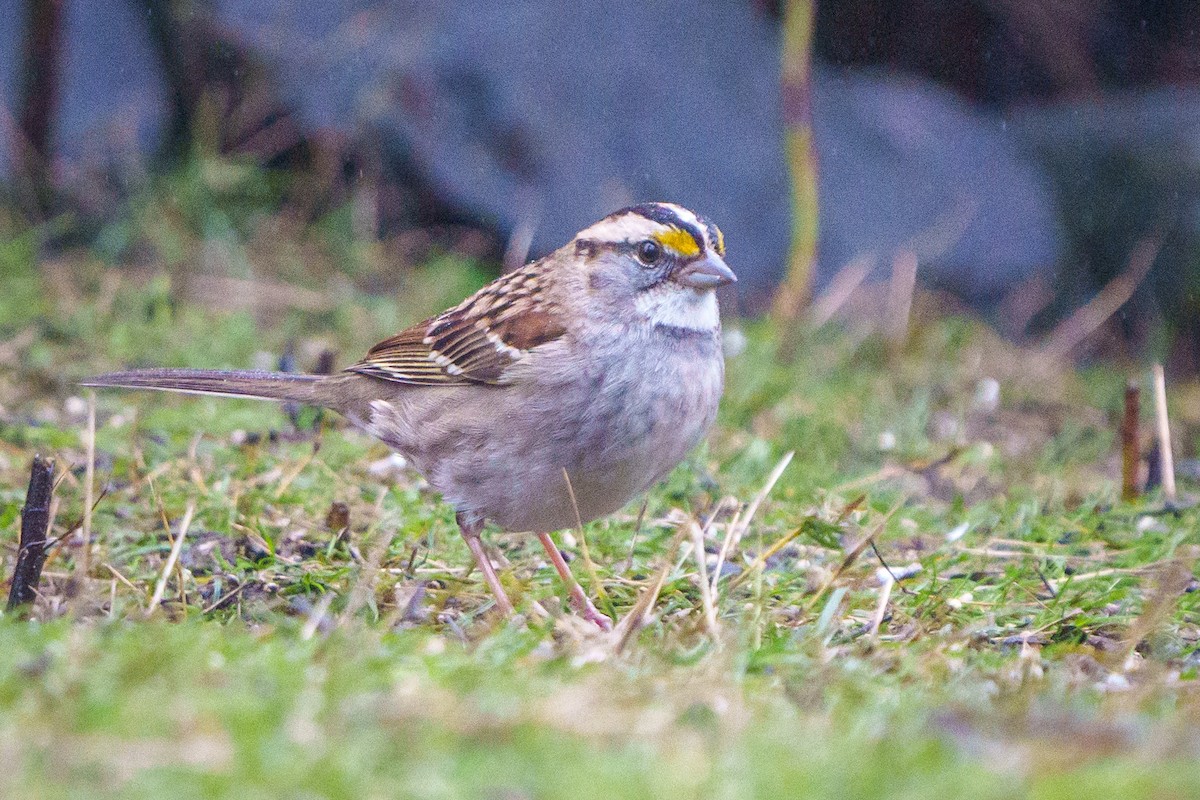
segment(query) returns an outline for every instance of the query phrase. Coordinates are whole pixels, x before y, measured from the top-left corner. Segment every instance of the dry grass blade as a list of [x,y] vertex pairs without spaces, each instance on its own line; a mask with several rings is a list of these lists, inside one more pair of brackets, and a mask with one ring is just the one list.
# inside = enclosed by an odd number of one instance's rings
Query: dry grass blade
[[77,571],[78,579],[83,581],[88,574],[90,554],[95,472],[96,397],[94,391],[88,391],[87,414],[85,483],[84,514],[81,533],[82,541]]
[[795,451],[788,451],[780,460],[770,474],[763,486],[751,501],[744,514],[739,515],[729,526],[720,550],[712,580],[712,591],[715,596],[718,581],[729,552],[738,545],[762,503],[770,493],[793,458]]
[[654,606],[667,579],[673,568],[676,556],[687,531],[681,527],[677,532],[668,551],[664,556],[663,563],[653,583],[643,589],[633,607],[616,625],[613,632],[613,639],[616,643],[615,652],[621,654],[640,630],[646,625],[651,610]]
[[1177,494],[1165,384],[1165,377],[1162,365],[1156,363],[1153,367],[1153,379],[1157,434],[1161,459],[1161,478],[1165,498],[1168,503],[1176,503]]
[[750,576],[755,574],[765,568],[767,562],[791,542],[801,534],[803,528],[797,527],[779,539],[764,551],[742,572],[736,576],[729,582],[727,589],[731,591],[739,586]]
[[907,337],[918,268],[918,256],[913,250],[903,249],[896,253],[893,259],[892,272],[884,314],[885,337],[894,347],[902,344]]
[[1123,668],[1139,643],[1160,627],[1175,607],[1179,599],[1186,591],[1191,581],[1198,547],[1185,548],[1191,551],[1189,556],[1173,559],[1159,567],[1153,589],[1146,600],[1141,614],[1131,625],[1120,649],[1113,653],[1113,666],[1119,669]]
[[135,592],[139,592],[139,588],[113,566],[107,562],[102,562],[101,566],[108,570],[115,580],[117,580],[128,588]]
[[890,570],[881,587],[879,599],[868,630],[868,636],[873,641],[877,639],[879,630],[886,613],[888,603],[894,586],[896,582],[891,576]]
[[810,600],[805,609],[806,613],[812,610],[823,596],[847,568],[849,568],[883,531],[888,521],[906,502],[906,498],[901,498],[885,515],[866,536],[852,547],[844,557],[836,569],[826,580]]
[[[370,593],[374,591],[375,581],[380,570],[380,566],[395,536],[395,530],[379,537],[372,547],[361,570],[357,581],[350,592],[346,607],[341,613],[340,622],[344,622],[352,618],[365,604]],[[383,500],[386,495],[386,489],[381,489],[376,502],[375,511],[376,519],[381,512]]]
[[[786,534],[775,542],[758,556],[747,569],[731,580],[727,588],[731,590],[738,586],[751,576],[764,569],[768,561],[802,533],[804,529],[801,525]],[[849,515],[865,501],[865,496],[860,496],[844,507],[837,517],[839,523],[845,520]],[[869,538],[865,543],[870,544]]]
[[595,564],[591,558],[587,540],[570,477],[565,467],[562,471],[576,520],[579,537],[581,555],[588,575],[592,593],[607,605],[609,613],[612,613],[611,603],[598,575]]
[[715,637],[717,633],[717,620],[713,594],[708,580],[705,560],[704,531],[695,519],[689,516],[684,525],[690,536],[693,548],[693,554],[697,565],[698,579],[706,629],[709,634]]
[[814,328],[820,328],[832,319],[867,277],[875,266],[877,258],[874,254],[866,254],[852,260],[846,264],[834,275],[825,291],[812,305],[807,314],[807,323]]
[[1125,304],[1132,296],[1149,272],[1156,259],[1162,244],[1161,237],[1152,237],[1141,240],[1130,253],[1126,269],[1102,288],[1094,298],[1063,322],[1050,334],[1042,348],[1042,354],[1054,358],[1065,357]]
[[188,504],[181,522],[179,532],[173,544],[169,555],[156,586],[150,602],[145,613],[146,617],[151,616],[162,600],[169,577],[176,564],[195,512],[195,505],[194,501]]
[[[1060,594],[1063,587],[1081,582],[1118,575],[1138,575],[1140,570],[1135,568],[1117,568],[1105,568],[1085,573],[1078,573],[1059,579],[1048,579],[1045,584],[1052,594]],[[978,554],[994,557],[1004,557],[1011,555],[1005,551],[978,551]],[[1028,559],[1028,553],[1018,554]],[[972,552],[967,549],[963,552]]]
[[299,635],[301,640],[306,641],[310,640],[315,634],[327,617],[328,611],[334,598],[334,592],[327,592],[320,598],[307,617]]
[[315,441],[312,450],[279,481],[274,494],[275,498],[281,498],[288,488],[303,472],[313,461],[319,449],[319,443]]

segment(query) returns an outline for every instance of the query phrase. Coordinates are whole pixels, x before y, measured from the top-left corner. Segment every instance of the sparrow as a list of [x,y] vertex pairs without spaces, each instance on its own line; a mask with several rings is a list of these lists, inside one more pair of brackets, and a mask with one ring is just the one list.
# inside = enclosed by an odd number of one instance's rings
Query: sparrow
[[573,576],[550,533],[614,513],[662,479],[700,442],[715,419],[723,389],[724,367],[717,289],[737,279],[725,262],[724,236],[714,224],[686,208],[671,203],[644,203],[619,210],[578,233],[567,245],[491,282],[457,305],[374,345],[360,361],[333,375],[186,369],[152,369],[107,373],[82,382],[84,386],[158,390],[292,402],[329,408],[403,455],[456,510],[456,522],[503,614],[514,610],[482,545],[481,533],[486,521],[510,532],[534,532],[567,588],[572,609],[605,630],[612,621],[597,610]]

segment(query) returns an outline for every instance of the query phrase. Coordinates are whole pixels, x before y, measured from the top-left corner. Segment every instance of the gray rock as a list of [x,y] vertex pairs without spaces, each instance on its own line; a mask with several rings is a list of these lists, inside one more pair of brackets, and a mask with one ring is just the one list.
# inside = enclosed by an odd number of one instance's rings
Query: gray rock
[[[790,187],[780,120],[778,26],[749,3],[697,0],[690,12],[628,0],[576,3],[569,12],[549,0],[426,2],[419,0],[331,3],[276,0],[215,0],[211,11],[227,36],[265,62],[279,98],[310,135],[331,131],[349,139],[381,141],[398,175],[417,175],[448,208],[508,236],[525,226],[532,231],[532,253],[544,253],[599,216],[631,201],[670,198],[716,219],[724,230],[744,298],[762,301],[783,273],[791,234]],[[1001,117],[978,111],[950,92],[913,79],[815,69],[814,112],[820,162],[821,252],[818,279],[825,280],[856,255],[873,253],[886,263],[898,247],[917,250],[922,279],[985,303],[1058,258],[1061,248],[1052,195],[1046,182],[1014,143]],[[134,4],[112,0],[76,0],[68,4],[68,65],[54,153],[78,173],[151,150],[164,129],[165,91]],[[0,83],[11,106],[18,47],[0,49]],[[14,20],[19,0],[0,0],[0,15]],[[5,175],[5,141],[0,143],[0,176]]]
[[922,282],[946,288],[984,306],[1038,271],[1052,269],[1062,250],[1052,186],[1017,144],[1000,114],[976,109],[950,91],[920,80],[876,73],[840,74],[826,67],[815,72],[814,115],[821,170],[821,271],[824,276],[856,257],[873,254],[883,260],[876,272],[888,271],[896,248],[911,249],[918,255]]

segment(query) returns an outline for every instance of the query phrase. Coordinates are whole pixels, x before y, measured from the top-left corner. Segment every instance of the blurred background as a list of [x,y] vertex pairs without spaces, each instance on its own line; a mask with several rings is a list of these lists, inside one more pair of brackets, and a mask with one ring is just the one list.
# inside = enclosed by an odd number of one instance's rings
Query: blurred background
[[756,315],[772,308],[790,326],[807,313],[868,319],[915,275],[925,309],[980,315],[1015,342],[1036,342],[1072,358],[1165,359],[1175,376],[1196,376],[1200,361],[1200,6],[1188,0],[700,0],[677,5],[615,0],[565,5],[547,0],[492,2],[205,0],[0,0],[0,271],[41,281],[26,298],[6,303],[0,334],[11,335],[46,284],[61,285],[81,254],[135,276],[170,275],[172,296],[240,307],[321,309],[342,285],[383,295],[399,291],[407,271],[448,258],[488,275],[550,251],[592,220],[631,202],[659,198],[689,205],[722,225],[740,277],[737,311]]

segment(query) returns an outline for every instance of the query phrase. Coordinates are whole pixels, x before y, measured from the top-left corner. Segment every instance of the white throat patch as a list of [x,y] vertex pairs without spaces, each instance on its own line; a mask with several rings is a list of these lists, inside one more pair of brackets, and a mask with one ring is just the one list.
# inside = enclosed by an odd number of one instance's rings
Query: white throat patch
[[640,314],[645,315],[652,324],[702,332],[718,330],[720,324],[717,297],[714,291],[697,291],[683,287],[661,286],[638,293],[635,300],[635,307]]

